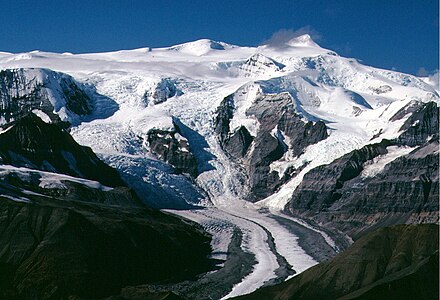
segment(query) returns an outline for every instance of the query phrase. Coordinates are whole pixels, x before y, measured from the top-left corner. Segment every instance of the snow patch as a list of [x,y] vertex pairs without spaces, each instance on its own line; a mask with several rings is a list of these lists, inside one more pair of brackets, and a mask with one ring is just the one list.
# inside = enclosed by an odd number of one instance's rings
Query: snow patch
[[23,197],[15,197],[8,195],[3,194],[1,195],[0,196],[1,197],[6,198],[12,200],[16,202],[21,202],[28,203],[32,202],[28,199]]
[[39,117],[43,122],[48,123],[52,123],[51,119],[50,118],[47,114],[42,111],[38,109],[34,109],[33,111],[32,109],[32,113],[33,113]]
[[409,147],[405,146],[401,147],[397,146],[391,146],[387,148],[388,153],[376,157],[372,160],[367,162],[363,165],[363,170],[360,177],[366,178],[375,176],[383,171],[386,165],[390,163],[400,157],[408,154],[412,151],[418,147]]

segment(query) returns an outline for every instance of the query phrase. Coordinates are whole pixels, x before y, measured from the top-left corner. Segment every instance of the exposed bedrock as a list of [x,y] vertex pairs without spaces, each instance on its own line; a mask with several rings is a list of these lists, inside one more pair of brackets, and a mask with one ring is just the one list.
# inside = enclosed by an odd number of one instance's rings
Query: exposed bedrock
[[177,173],[184,173],[188,174],[194,178],[198,176],[198,163],[196,158],[191,151],[188,139],[183,136],[178,125],[174,123],[174,130],[151,129],[147,134],[147,138],[149,149],[160,159],[172,165],[175,169]]
[[252,136],[247,128],[243,125],[235,129],[230,126],[235,110],[234,95],[230,95],[224,99],[217,111],[215,122],[215,131],[218,135],[221,148],[238,163],[244,165],[247,172],[250,189],[248,200],[257,201],[270,195],[289,178],[291,170],[284,175],[270,169],[270,164],[280,159],[288,149],[295,155],[300,155],[306,147],[327,138],[327,128],[322,121],[315,122],[305,121],[296,111],[292,97],[287,93],[272,95],[258,95],[253,104],[246,112],[247,117],[257,119],[259,127],[256,137]]
[[176,80],[169,78],[161,78],[159,82],[158,82],[150,89],[145,92],[143,97],[146,104],[158,104],[162,103],[175,96],[179,96],[184,93],[176,87]]
[[425,104],[421,104],[415,111],[411,113],[410,117],[406,120],[404,124],[400,129],[403,133],[399,137],[397,143],[404,145],[412,146],[421,145],[429,139],[438,139],[439,129],[439,108],[435,102],[430,102]]

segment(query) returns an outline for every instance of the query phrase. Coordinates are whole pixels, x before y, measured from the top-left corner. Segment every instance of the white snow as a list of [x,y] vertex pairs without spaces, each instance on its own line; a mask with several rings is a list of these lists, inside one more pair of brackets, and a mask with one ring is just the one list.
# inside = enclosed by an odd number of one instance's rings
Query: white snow
[[68,181],[75,182],[80,184],[85,185],[91,188],[98,189],[104,191],[108,191],[113,189],[113,188],[105,186],[100,183],[96,181],[74,177],[62,174],[48,172],[22,167],[17,167],[9,165],[0,165],[0,177],[1,177],[12,172],[21,176],[24,180],[29,177],[32,173],[40,175],[40,182],[39,186],[43,188],[66,188],[62,181]]
[[8,195],[3,194],[1,195],[0,196],[0,197],[7,198],[14,201],[19,202],[23,202],[28,203],[32,202],[28,199],[23,197],[15,197]]
[[42,111],[38,109],[35,109],[31,111],[36,115],[43,121],[46,123],[51,123],[51,119],[50,118],[47,114]]
[[391,146],[387,148],[388,153],[379,156],[374,158],[373,160],[369,161],[363,165],[363,170],[361,176],[365,178],[368,177],[373,177],[375,176],[384,170],[385,166],[400,157],[408,154],[412,151],[418,147],[409,147],[405,146],[401,147],[395,146]]

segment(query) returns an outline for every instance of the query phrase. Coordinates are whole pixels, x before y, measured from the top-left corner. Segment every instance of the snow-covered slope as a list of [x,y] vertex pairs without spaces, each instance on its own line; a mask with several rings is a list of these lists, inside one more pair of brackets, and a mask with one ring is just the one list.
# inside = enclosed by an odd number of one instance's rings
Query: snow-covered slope
[[[0,52],[0,69],[24,69],[24,73],[53,74],[65,73],[82,87],[87,87],[93,106],[90,118],[76,118],[70,132],[78,143],[89,146],[109,164],[119,169],[126,181],[137,190],[143,200],[157,207],[168,208],[182,208],[186,204],[217,207],[206,213],[212,220],[231,216],[226,222],[228,228],[241,228],[245,240],[242,249],[258,254],[250,245],[259,245],[269,239],[265,232],[276,232],[272,216],[257,213],[261,207],[279,210],[285,206],[307,172],[320,165],[328,164],[353,150],[381,140],[397,138],[400,129],[410,114],[405,114],[400,118],[392,118],[403,108],[414,103],[434,101],[438,103],[440,93],[434,86],[415,76],[364,66],[355,59],[341,57],[334,52],[320,47],[306,34],[280,45],[265,45],[257,47],[242,47],[206,39],[164,48],[149,48],[90,54],[52,53],[37,51],[16,54]],[[215,124],[219,111],[228,96],[232,99],[226,134],[247,132],[255,140],[264,131],[283,146],[283,153],[267,163],[266,168],[280,179],[273,193],[253,205],[244,201],[253,190],[249,186],[246,159],[233,159],[223,148]],[[268,126],[264,108],[276,108],[281,98],[290,115],[296,118],[295,127],[310,126],[320,121],[325,124],[327,133],[323,139],[306,143],[304,149],[295,149],[288,134],[279,129],[280,120]],[[248,292],[269,280],[280,265],[273,256],[263,258],[260,254],[255,256],[260,260],[251,276],[252,288],[238,286],[231,295]],[[291,245],[298,245],[296,236],[283,232],[282,238],[275,238],[274,243],[290,264],[295,266],[295,259],[282,251]],[[182,174],[175,165],[184,163],[180,154],[189,151],[197,161],[197,175]],[[299,245],[302,262],[297,270],[302,270],[314,263],[314,259],[304,254]],[[54,107],[65,100],[56,95],[50,98]],[[53,109],[62,119],[71,118],[60,109]],[[381,168],[371,165],[366,172],[380,172]],[[197,213],[189,213],[185,215],[201,222]],[[160,155],[151,149],[153,143],[161,149]],[[255,154],[254,144],[249,144],[249,153]],[[374,163],[385,164],[388,160],[378,159]],[[217,249],[224,252],[225,245],[221,245]],[[152,130],[156,131],[154,142],[151,134]],[[206,225],[215,233],[221,231]],[[393,153],[403,153],[396,148]]]

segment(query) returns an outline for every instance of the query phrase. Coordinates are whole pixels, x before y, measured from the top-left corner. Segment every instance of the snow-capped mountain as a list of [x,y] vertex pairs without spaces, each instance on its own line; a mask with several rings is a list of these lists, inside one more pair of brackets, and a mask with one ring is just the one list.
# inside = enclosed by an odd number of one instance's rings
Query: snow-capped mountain
[[[6,125],[33,111],[45,122],[55,123],[65,121],[64,126],[79,144],[90,147],[105,162],[119,171],[122,177],[149,206],[165,209],[190,209],[172,212],[196,221],[214,236],[212,245],[216,253],[225,253],[234,241],[238,241],[242,252],[253,254],[254,262],[239,274],[243,276],[215,293],[219,297],[230,297],[250,292],[263,285],[282,280],[335,254],[364,232],[375,226],[409,222],[438,222],[438,112],[439,90],[432,82],[415,76],[366,66],[352,58],[345,58],[316,44],[309,35],[302,35],[283,44],[243,47],[205,39],[165,48],[145,48],[93,54],[50,53],[38,51],[16,54],[0,52],[1,121]],[[319,253],[313,252],[304,232],[318,240]],[[368,204],[368,197],[358,197],[357,193],[371,196],[375,205]],[[195,205],[205,210],[191,210]]]

